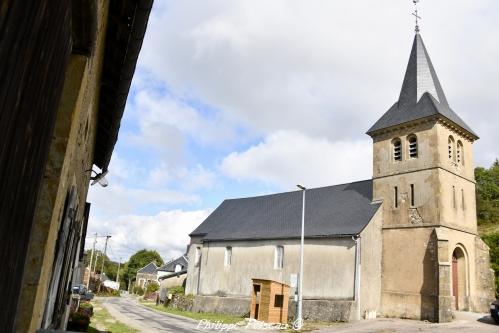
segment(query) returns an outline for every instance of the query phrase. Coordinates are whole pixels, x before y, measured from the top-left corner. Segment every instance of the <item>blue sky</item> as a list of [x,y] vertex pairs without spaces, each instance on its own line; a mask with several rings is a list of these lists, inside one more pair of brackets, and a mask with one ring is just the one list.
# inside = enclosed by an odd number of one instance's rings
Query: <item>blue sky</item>
[[[140,248],[157,249],[165,260],[181,254],[189,241],[188,234],[224,199],[293,190],[296,183],[305,183],[309,187],[329,185],[371,178],[372,172],[372,143],[365,131],[397,100],[412,43],[414,26],[412,1],[382,0],[375,2],[355,1],[299,0],[208,0],[204,1],[187,0],[183,1],[156,1],[152,13],[122,122],[118,141],[111,161],[108,188],[92,187],[89,196],[92,207],[88,233],[111,234],[110,255],[114,260],[125,259]],[[498,67],[499,3],[493,0],[463,1],[421,1],[420,11],[422,35],[450,105],[482,138],[475,143],[475,165],[488,166],[499,155],[497,126],[499,122]]]

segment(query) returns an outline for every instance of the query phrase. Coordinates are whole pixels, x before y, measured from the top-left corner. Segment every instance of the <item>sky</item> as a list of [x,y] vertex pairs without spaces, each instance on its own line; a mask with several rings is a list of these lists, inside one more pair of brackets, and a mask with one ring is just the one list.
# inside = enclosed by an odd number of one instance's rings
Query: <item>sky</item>
[[[126,261],[135,251],[145,248],[157,250],[165,261],[183,254],[189,241],[188,235],[225,199],[295,190],[298,183],[311,187],[325,186],[372,178],[372,140],[364,133],[398,99],[414,35],[413,3],[409,0],[347,1],[313,0],[157,0],[154,5],[122,121],[118,140],[109,168],[109,187],[91,186],[88,200],[92,205],[87,235],[110,235],[108,254],[112,260]],[[499,64],[499,0],[421,0],[419,7],[421,34],[451,108],[481,137],[474,145],[474,165],[488,167],[499,155]],[[97,250],[104,247],[104,239],[98,237]],[[86,248],[92,247],[92,239],[87,237]]]

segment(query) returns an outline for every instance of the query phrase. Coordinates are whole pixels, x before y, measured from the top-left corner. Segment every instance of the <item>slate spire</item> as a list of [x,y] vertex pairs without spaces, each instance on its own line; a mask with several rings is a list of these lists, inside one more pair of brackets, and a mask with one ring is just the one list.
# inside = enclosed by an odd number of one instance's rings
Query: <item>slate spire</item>
[[416,31],[409,60],[398,101],[368,130],[367,134],[372,136],[375,132],[423,118],[436,116],[446,118],[469,134],[474,141],[479,138],[471,129],[450,107],[440,83],[419,31]]
[[425,92],[429,93],[440,103],[447,107],[449,107],[448,103],[423,41],[420,34],[416,32],[414,40],[400,95],[398,103],[400,107],[415,105],[421,98]]

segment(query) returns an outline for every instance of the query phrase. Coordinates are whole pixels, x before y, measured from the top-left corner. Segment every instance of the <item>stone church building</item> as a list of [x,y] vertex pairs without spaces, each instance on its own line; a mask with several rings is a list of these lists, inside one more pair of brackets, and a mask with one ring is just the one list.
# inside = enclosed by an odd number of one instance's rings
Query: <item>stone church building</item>
[[[477,234],[475,187],[472,144],[479,137],[450,107],[420,35],[416,32],[399,99],[366,133],[373,139],[373,180],[306,190],[305,237],[303,287],[303,315],[305,319],[338,320],[352,320],[374,316],[400,317],[443,322],[451,321],[454,310],[486,312],[494,294],[493,273],[489,266],[489,249]],[[292,274],[299,272],[302,196],[301,190],[256,197],[226,200],[192,233],[188,254],[189,262],[186,293],[195,295],[195,310],[248,314],[253,290],[252,278],[273,280],[292,285]],[[295,303],[291,299],[289,307],[290,315],[294,315]],[[296,290],[291,288],[291,298]]]

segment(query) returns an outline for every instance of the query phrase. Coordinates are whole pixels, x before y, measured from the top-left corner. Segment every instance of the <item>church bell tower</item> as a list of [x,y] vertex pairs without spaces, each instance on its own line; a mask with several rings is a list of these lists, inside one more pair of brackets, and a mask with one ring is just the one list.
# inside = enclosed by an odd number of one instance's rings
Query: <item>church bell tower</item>
[[472,144],[479,137],[450,107],[417,27],[399,99],[367,132],[373,140],[373,200],[382,200],[383,218],[382,299],[381,310],[383,315],[427,320],[441,322],[450,321],[454,310],[487,311],[489,302],[493,294],[493,276],[489,267],[488,248],[477,234],[475,186]]

